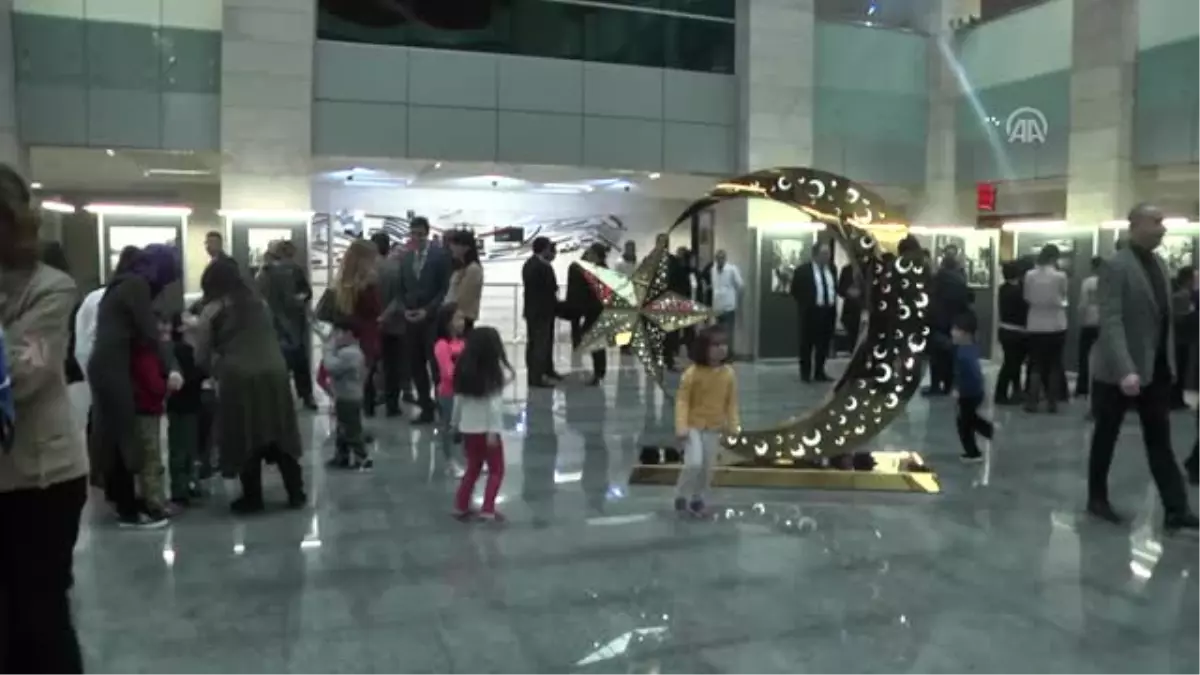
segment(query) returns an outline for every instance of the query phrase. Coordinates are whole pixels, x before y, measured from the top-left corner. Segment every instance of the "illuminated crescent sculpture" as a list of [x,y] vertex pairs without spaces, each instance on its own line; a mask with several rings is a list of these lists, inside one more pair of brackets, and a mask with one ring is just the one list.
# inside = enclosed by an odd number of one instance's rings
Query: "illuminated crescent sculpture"
[[828,227],[827,231],[849,254],[850,262],[865,282],[863,304],[870,314],[844,373],[820,407],[764,430],[742,430],[723,439],[727,447],[754,465],[820,464],[822,459],[844,454],[875,436],[901,412],[920,384],[923,353],[929,332],[926,322],[929,276],[924,261],[900,257],[888,266],[874,237],[860,226],[882,221],[887,216],[884,200],[869,189],[841,176],[811,169],[786,167],[760,171],[720,183],[706,196],[689,206],[672,227],[690,219],[693,214],[724,200],[745,197],[769,199],[795,207]]

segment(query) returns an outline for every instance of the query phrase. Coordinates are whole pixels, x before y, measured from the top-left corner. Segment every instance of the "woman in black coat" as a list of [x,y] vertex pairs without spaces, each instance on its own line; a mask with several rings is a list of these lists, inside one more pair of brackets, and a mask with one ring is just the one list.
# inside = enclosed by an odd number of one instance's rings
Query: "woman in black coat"
[[122,523],[129,526],[146,527],[165,524],[166,515],[136,500],[132,477],[142,471],[144,458],[138,430],[131,362],[134,347],[152,345],[160,352],[171,389],[177,389],[182,383],[182,378],[175,368],[170,342],[163,339],[153,302],[166,286],[178,279],[180,270],[176,248],[155,243],[144,248],[131,263],[128,271],[116,274],[98,306],[95,343],[87,367],[87,378],[92,394],[92,427],[89,441],[92,446],[92,457],[102,465],[98,468],[105,477],[106,496],[114,505]]

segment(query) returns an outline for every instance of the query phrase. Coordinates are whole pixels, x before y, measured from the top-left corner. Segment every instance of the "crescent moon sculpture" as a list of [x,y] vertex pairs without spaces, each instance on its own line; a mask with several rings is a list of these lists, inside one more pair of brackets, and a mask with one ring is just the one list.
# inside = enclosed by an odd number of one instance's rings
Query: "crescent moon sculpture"
[[[722,182],[686,209],[671,229],[718,202],[745,197],[767,199],[790,205],[825,225],[828,233],[850,254],[850,262],[866,282],[864,306],[872,308],[866,326],[843,374],[821,406],[766,429],[741,430],[722,439],[725,445],[749,465],[771,467],[828,461],[834,456],[844,455],[877,435],[905,408],[921,381],[921,359],[916,357],[924,350],[930,273],[922,261],[901,257],[887,266],[875,239],[862,226],[886,218],[885,200],[868,188],[838,175],[808,168],[782,167],[759,171]],[[796,438],[804,452],[803,460],[795,457]]]

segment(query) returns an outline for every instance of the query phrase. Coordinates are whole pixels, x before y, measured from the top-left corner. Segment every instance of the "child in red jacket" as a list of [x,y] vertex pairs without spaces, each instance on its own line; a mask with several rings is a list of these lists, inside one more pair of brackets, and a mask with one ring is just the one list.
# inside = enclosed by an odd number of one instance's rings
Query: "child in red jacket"
[[138,488],[141,495],[142,507],[148,517],[156,522],[171,515],[166,508],[166,498],[163,480],[164,468],[161,452],[161,420],[165,410],[168,387],[167,376],[156,344],[136,344],[133,349],[131,365],[136,414],[136,434],[142,457],[142,467],[138,475]]

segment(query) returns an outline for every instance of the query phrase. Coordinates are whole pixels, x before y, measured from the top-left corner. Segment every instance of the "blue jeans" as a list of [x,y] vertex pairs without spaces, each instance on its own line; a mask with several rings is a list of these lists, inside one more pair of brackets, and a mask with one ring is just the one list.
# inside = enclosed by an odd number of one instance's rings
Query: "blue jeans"
[[728,347],[728,357],[732,360],[735,354],[734,347],[734,339],[736,312],[732,310],[717,315],[716,319],[717,325],[725,333]]

